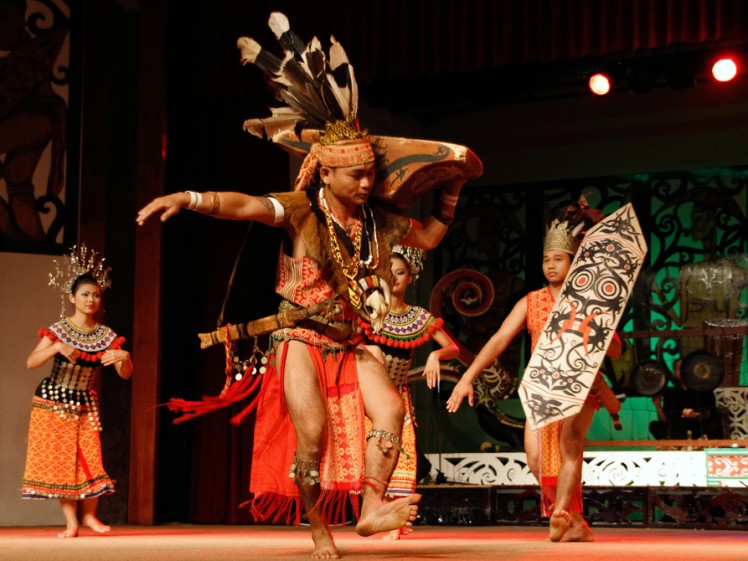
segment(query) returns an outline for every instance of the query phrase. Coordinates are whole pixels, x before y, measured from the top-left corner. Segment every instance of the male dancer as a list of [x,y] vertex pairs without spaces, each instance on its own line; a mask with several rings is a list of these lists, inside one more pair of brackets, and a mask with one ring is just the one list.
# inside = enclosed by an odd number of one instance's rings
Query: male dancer
[[[584,442],[595,411],[600,406],[597,394],[601,389],[600,384],[607,384],[599,374],[580,412],[573,416],[538,430],[525,427],[525,449],[529,469],[541,485],[544,516],[550,516],[550,540],[556,542],[593,541],[593,535],[582,515],[582,499],[581,488]],[[481,350],[455,387],[447,403],[448,412],[456,412],[466,396],[470,405],[474,404],[473,380],[501,354],[524,326],[528,328],[534,349],[565,280],[578,247],[577,224],[567,220],[554,220],[545,239],[542,269],[548,285],[523,297],[515,306],[497,331]],[[622,353],[620,339],[615,335],[608,349],[608,355],[616,359]]]

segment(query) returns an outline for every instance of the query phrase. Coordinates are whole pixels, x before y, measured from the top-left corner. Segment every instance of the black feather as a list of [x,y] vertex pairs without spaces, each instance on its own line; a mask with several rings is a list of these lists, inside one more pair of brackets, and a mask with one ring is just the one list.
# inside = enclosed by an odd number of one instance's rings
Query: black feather
[[[355,117],[358,105],[357,100],[358,93],[353,70],[341,45],[332,38],[329,56],[324,52],[318,39],[314,38],[306,45],[291,29],[286,15],[275,11],[270,17],[268,24],[284,50],[285,56],[282,60],[261,47],[257,42],[248,38],[240,38],[239,45],[242,50],[242,60],[245,64],[250,62],[255,64],[268,74],[274,93],[294,111],[299,113],[298,122],[316,126],[337,120],[349,120]],[[267,124],[271,126],[284,126],[287,118],[275,116]],[[256,123],[250,120],[251,127],[263,126],[263,122]],[[330,63],[335,64],[336,68],[331,70]]]
[[279,44],[286,50],[295,53],[296,57],[302,58],[305,49],[305,45],[298,35],[296,35],[291,29],[278,37]]
[[320,80],[326,69],[326,58],[323,51],[319,50],[311,50],[306,53],[306,62],[312,76],[318,81]]
[[299,92],[292,89],[285,89],[280,92],[283,99],[287,103],[292,107],[304,115],[307,115],[310,121],[316,124],[323,124],[326,122],[327,116],[318,110],[318,109],[309,99]]
[[278,74],[280,72],[282,61],[276,56],[265,49],[261,49],[257,56],[255,63],[261,69],[274,75]]

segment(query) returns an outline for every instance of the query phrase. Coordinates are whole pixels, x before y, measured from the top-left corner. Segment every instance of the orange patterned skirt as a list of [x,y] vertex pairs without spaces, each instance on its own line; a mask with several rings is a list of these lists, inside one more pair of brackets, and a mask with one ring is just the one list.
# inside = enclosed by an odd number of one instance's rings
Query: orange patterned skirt
[[26,466],[23,481],[22,497],[26,499],[88,499],[114,492],[114,483],[103,469],[100,436],[89,419],[87,408],[83,408],[79,417],[75,418],[68,413],[65,417],[54,409],[56,402],[36,396],[34,396],[29,433]]

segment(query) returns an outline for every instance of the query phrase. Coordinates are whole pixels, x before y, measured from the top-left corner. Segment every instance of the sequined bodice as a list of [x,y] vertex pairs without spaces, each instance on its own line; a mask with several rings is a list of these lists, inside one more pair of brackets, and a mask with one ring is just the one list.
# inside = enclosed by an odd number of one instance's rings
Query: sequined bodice
[[408,306],[405,310],[399,313],[390,311],[386,317],[383,328],[375,338],[376,342],[381,345],[385,355],[385,365],[395,386],[399,388],[407,384],[407,376],[411,368],[413,360],[413,350],[430,340],[432,328],[441,324],[441,320],[437,320],[432,314],[425,309],[418,306]]
[[50,375],[42,381],[35,394],[50,401],[53,409],[64,419],[77,422],[81,415],[86,415],[96,430],[101,430],[96,393],[92,387],[94,375],[100,368],[100,356],[117,340],[117,335],[109,327],[99,324],[94,330],[86,331],[77,328],[69,319],[64,319],[49,327],[48,333],[62,342],[75,348],[80,351],[80,355],[74,363],[59,353],[54,358]]

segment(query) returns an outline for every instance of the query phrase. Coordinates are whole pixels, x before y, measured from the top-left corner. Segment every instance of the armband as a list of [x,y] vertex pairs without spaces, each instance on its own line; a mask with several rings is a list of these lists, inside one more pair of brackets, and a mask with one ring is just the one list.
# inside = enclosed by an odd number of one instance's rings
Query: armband
[[274,212],[274,217],[273,224],[276,225],[280,224],[284,221],[285,217],[285,210],[282,204],[276,199],[274,197],[268,196],[267,198],[273,206]]

